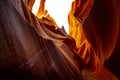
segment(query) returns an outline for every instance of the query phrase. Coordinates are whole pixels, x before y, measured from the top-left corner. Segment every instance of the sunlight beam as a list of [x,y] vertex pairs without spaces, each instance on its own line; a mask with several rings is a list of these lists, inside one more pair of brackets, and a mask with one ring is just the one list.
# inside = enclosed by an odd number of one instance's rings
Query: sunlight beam
[[32,12],[35,16],[36,15],[39,9],[40,4],[40,0],[35,0],[34,4],[32,8]]
[[[51,17],[54,18],[54,19],[59,27],[61,28],[63,25],[65,29],[68,34],[69,32],[68,17],[68,14],[70,10],[72,2],[74,1],[72,0],[46,0],[45,3],[45,10],[47,10]],[[35,0],[35,3],[33,7],[33,13],[36,14],[37,14],[38,9],[40,4],[39,5],[40,1],[41,0]]]
[[70,10],[72,2],[74,1],[72,0],[46,0],[45,7],[46,10],[48,10],[48,12],[55,20],[57,24],[60,28],[61,28],[63,25],[67,33],[69,32],[68,18],[68,14]]

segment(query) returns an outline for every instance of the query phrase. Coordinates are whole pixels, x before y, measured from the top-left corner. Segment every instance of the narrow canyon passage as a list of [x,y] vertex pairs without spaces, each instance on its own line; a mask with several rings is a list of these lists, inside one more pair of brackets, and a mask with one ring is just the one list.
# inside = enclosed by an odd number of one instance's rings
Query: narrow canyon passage
[[[0,3],[0,11],[1,9],[0,16],[0,80],[69,80],[117,80],[120,78],[119,74],[120,74],[119,66],[120,60],[120,47],[119,49],[120,44],[119,39],[120,41],[119,29],[120,31],[120,26],[119,22],[120,16],[119,17],[120,11],[120,4],[119,0],[68,0],[12,0],[2,0]],[[38,6],[33,9],[34,4],[38,4]]]

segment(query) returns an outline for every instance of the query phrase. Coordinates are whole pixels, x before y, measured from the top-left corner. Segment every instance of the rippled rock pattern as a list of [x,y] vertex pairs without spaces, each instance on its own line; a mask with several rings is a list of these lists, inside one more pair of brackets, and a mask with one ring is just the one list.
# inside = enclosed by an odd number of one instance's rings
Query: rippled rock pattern
[[[120,50],[115,46],[119,46],[119,17],[119,9],[120,5],[119,0],[82,0],[75,0],[72,4],[72,6],[68,16],[69,20],[70,30],[69,29],[70,36],[65,32],[64,28],[59,28],[55,22],[54,19],[49,16],[45,17],[41,17],[39,18],[32,14],[31,12],[34,0],[1,0],[0,5],[0,62],[0,80],[117,80],[119,76],[115,77],[111,72],[104,67],[105,61],[111,57],[113,52],[115,54],[114,50]],[[39,10],[37,16],[42,16],[44,9],[44,4],[45,0],[41,0],[41,5]]]

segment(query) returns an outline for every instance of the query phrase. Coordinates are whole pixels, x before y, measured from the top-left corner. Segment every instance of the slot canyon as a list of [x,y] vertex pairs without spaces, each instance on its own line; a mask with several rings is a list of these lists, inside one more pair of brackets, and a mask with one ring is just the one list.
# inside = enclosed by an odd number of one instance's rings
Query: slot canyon
[[[119,80],[120,78],[120,0],[1,0],[0,5],[0,63],[0,80]],[[34,8],[34,4],[38,4],[37,7]]]

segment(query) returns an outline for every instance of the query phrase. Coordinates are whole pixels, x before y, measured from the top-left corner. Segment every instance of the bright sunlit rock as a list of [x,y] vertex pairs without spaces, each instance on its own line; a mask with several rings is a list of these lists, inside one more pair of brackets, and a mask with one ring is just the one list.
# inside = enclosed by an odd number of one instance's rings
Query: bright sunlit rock
[[[68,14],[70,10],[72,2],[74,1],[72,0],[46,0],[45,5],[45,10],[48,10],[48,14],[49,13],[51,17],[53,17],[59,27],[65,26],[64,27],[67,33],[69,32],[68,18]],[[34,6],[33,7],[33,11],[31,11],[35,14],[36,14],[38,10],[40,3],[39,5],[40,1],[39,0],[35,0]]]

